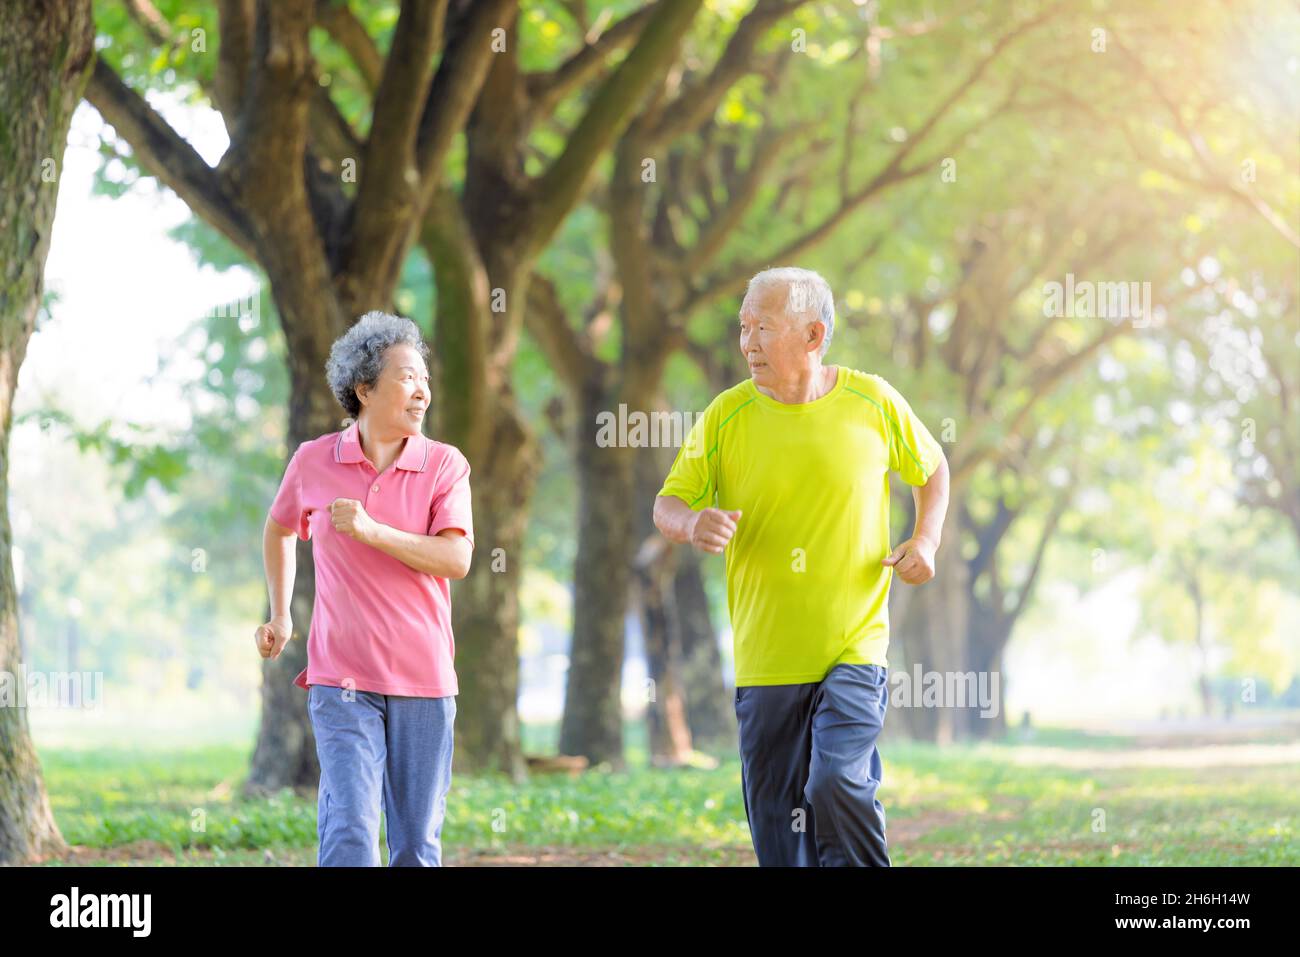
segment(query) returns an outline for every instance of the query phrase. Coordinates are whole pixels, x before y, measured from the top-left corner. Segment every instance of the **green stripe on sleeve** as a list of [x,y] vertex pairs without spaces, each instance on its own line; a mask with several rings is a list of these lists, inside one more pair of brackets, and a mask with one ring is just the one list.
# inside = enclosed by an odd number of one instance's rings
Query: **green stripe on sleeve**
[[[727,423],[746,406],[756,400],[752,397],[732,411],[718,426],[719,440],[707,454],[706,460],[711,457],[718,451],[721,432]],[[709,488],[706,484],[706,490],[689,505],[693,509],[695,505],[709,493]]]
[[894,436],[922,470],[922,472],[928,474],[924,465],[913,450],[901,436],[901,427],[896,418],[892,416],[873,398],[846,386],[846,390],[870,402],[880,410],[890,424]]

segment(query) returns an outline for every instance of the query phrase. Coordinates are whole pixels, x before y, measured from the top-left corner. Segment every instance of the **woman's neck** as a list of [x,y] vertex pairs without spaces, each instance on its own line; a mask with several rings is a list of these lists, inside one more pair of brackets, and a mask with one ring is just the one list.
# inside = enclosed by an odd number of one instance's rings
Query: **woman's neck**
[[363,453],[378,472],[383,472],[400,453],[408,436],[400,433],[390,434],[382,434],[364,412],[357,418],[358,437]]

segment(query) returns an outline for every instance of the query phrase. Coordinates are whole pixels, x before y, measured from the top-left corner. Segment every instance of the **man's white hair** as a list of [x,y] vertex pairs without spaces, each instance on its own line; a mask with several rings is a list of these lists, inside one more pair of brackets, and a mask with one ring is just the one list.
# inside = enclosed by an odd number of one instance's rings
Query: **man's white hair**
[[826,332],[818,354],[824,358],[829,346],[834,328],[834,304],[831,290],[827,281],[818,272],[798,267],[774,267],[759,272],[748,281],[745,297],[747,301],[752,293],[758,293],[775,286],[782,285],[788,290],[785,305],[786,315],[793,320],[808,322],[820,322],[824,325]]

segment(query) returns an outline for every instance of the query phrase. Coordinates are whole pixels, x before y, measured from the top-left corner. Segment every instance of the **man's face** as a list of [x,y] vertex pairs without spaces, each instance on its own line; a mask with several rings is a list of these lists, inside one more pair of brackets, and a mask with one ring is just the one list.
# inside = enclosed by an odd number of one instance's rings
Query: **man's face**
[[365,406],[373,422],[389,429],[411,435],[419,435],[429,400],[429,379],[426,364],[414,347],[403,343],[389,348],[385,354],[384,367],[374,387],[367,393]]
[[782,284],[760,290],[746,296],[740,311],[740,347],[756,385],[769,386],[775,383],[789,381],[807,368],[809,351],[808,324],[786,315],[787,287]]

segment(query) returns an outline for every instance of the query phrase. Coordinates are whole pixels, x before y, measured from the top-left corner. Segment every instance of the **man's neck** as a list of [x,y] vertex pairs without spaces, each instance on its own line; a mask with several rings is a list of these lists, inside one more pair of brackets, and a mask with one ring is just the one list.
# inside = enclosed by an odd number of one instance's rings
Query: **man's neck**
[[805,371],[801,371],[797,378],[771,387],[755,386],[760,392],[779,402],[786,404],[803,404],[814,401],[829,393],[834,386],[837,378],[837,366],[824,366],[818,361]]

